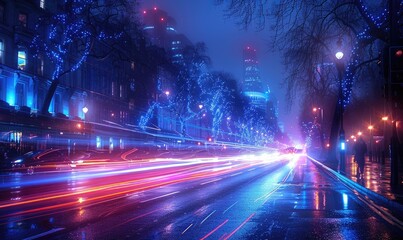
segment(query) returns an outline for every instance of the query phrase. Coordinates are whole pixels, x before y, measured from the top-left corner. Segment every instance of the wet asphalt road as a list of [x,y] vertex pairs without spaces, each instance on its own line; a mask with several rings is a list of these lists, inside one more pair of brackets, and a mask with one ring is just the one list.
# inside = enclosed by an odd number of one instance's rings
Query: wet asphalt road
[[402,239],[403,231],[399,226],[390,224],[387,218],[382,218],[365,198],[319,168],[304,156],[294,155],[280,156],[267,155],[257,158],[250,156],[219,158],[166,160],[116,165],[110,166],[106,165],[80,169],[36,173],[32,175],[12,173],[3,173],[0,201],[0,233],[3,239],[216,239]]

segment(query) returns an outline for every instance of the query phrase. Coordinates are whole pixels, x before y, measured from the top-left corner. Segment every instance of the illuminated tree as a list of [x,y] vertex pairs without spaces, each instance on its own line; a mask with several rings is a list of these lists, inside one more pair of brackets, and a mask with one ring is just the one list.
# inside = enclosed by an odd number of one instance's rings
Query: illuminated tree
[[[45,55],[54,71],[50,77],[51,83],[42,106],[41,112],[46,114],[56,89],[59,84],[62,77],[67,74],[76,71],[87,59],[92,54],[99,57],[103,57],[113,52],[113,46],[117,44],[116,39],[120,39],[129,21],[125,9],[131,9],[129,3],[124,0],[114,1],[69,0],[65,0],[62,5],[57,5],[61,8],[53,13],[47,13],[41,16],[36,24],[35,33],[31,46],[35,53]],[[104,46],[109,46],[102,56],[97,55],[94,50],[97,43]]]
[[198,43],[193,46],[186,47],[183,52],[183,61],[179,62],[177,66],[178,69],[174,85],[175,89],[175,93],[171,100],[172,102],[171,109],[176,114],[177,120],[180,124],[180,133],[184,135],[187,133],[185,128],[186,122],[196,117],[200,111],[198,106],[201,102],[200,95],[202,86],[198,85],[198,79],[203,75],[207,73],[207,68],[210,63],[210,59],[205,53],[205,43]]
[[[334,54],[340,40],[345,54],[346,64],[342,89],[344,106],[348,105],[355,97],[367,97],[362,89],[364,85],[372,84],[373,87],[382,77],[376,74],[366,74],[373,72],[378,72],[379,55],[388,44],[393,44],[395,39],[401,38],[401,26],[397,25],[403,16],[403,1],[370,1],[354,0],[350,1],[282,0],[276,2],[255,0],[215,0],[220,4],[226,4],[229,15],[237,18],[241,26],[245,28],[254,26],[259,30],[269,29],[272,34],[272,48],[283,53],[287,76],[284,80],[290,105],[295,97],[301,95],[305,98],[315,97],[318,102],[329,102],[327,95],[337,99],[338,81],[336,70],[334,66],[318,73],[318,65],[323,70],[327,64],[334,64]],[[333,126],[339,126],[339,108],[334,108]],[[333,143],[336,138],[333,129],[331,137]],[[395,4],[388,8],[387,3]],[[304,110],[309,107],[305,105]]]
[[217,139],[219,135],[223,136],[225,134],[233,134],[234,129],[231,128],[231,124],[236,118],[234,109],[236,108],[235,102],[237,90],[236,81],[229,75],[225,73],[211,73],[199,79],[199,83],[201,87],[203,104],[206,108],[211,113],[212,127],[212,136]]

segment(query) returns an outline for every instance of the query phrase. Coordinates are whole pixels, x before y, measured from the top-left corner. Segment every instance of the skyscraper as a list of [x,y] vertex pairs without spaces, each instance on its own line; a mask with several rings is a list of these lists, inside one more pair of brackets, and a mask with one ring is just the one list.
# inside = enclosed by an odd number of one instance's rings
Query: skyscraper
[[149,38],[152,44],[164,48],[171,58],[174,63],[180,62],[183,58],[182,54],[182,50],[187,46],[192,44],[187,37],[182,34],[178,34],[175,28],[176,23],[174,19],[168,15],[168,13],[156,7],[148,10],[143,10],[143,22],[144,26],[143,29],[146,34]]
[[269,97],[270,91],[268,85],[262,81],[259,70],[257,58],[256,49],[248,46],[243,50],[244,68],[244,78],[242,83],[242,87],[244,95],[248,97],[253,105],[262,110],[266,112],[267,108],[267,102],[269,101]]

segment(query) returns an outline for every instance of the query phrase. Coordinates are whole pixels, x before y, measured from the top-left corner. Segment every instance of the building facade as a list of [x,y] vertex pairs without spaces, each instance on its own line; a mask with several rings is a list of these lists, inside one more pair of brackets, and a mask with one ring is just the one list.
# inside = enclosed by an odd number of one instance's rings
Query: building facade
[[[0,110],[4,113],[0,119],[0,132],[3,132],[1,142],[13,142],[17,145],[24,142],[29,146],[30,138],[42,141],[36,141],[37,146],[30,145],[31,148],[45,148],[55,144],[72,146],[79,143],[83,139],[89,140],[91,145],[112,150],[123,146],[132,132],[119,130],[112,136],[111,128],[127,129],[127,125],[135,125],[136,114],[131,86],[131,80],[135,74],[132,62],[116,62],[116,58],[106,58],[101,60],[94,58],[90,58],[77,70],[63,76],[55,91],[48,110],[50,116],[42,116],[41,112],[45,97],[51,83],[53,67],[44,54],[34,54],[31,49],[32,40],[35,35],[35,25],[41,15],[58,11],[58,1],[42,0],[1,0],[0,5]],[[28,123],[32,123],[31,128],[27,127]],[[57,120],[63,121],[58,125]],[[95,46],[96,49],[104,46]]]

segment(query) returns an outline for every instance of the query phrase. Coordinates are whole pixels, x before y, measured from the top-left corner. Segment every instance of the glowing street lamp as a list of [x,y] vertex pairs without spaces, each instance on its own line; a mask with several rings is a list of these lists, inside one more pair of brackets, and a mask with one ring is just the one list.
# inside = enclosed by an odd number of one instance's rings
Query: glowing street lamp
[[372,131],[374,128],[374,126],[373,125],[369,125],[368,128],[368,129],[370,132],[370,148],[369,146],[370,150],[370,153],[369,156],[371,162],[373,158],[372,153],[372,140],[373,138]]
[[[340,172],[345,173],[345,153],[346,147],[345,138],[343,118],[344,112],[344,96],[342,87],[342,83],[343,79],[342,75],[344,71],[344,65],[342,60],[345,54],[341,51],[337,51],[335,54],[336,60],[336,65],[338,73],[339,87],[339,92],[340,114],[340,130],[339,134],[340,154]],[[340,47],[341,49],[341,39],[339,39],[337,43],[339,49]]]
[[[202,129],[202,117],[206,116],[205,115],[204,112],[200,118],[199,116],[199,134],[201,139],[203,134]],[[199,104],[198,106],[201,111],[199,112],[202,112],[203,106],[204,108],[203,104]]]
[[86,115],[89,109],[85,106],[82,108],[82,110],[84,114],[84,121],[86,116]]
[[[84,114],[84,130],[87,131],[86,126],[86,115],[89,109],[85,106],[82,108],[82,110]],[[88,141],[87,146],[87,150],[89,150],[89,142],[91,137],[90,135]]]
[[386,124],[388,120],[388,116],[384,116],[382,117],[383,125],[383,141],[384,143],[382,157],[382,163],[385,163],[385,160],[388,147],[387,143],[386,130]]
[[338,60],[340,60],[344,57],[344,53],[340,51],[338,51],[335,55]]

